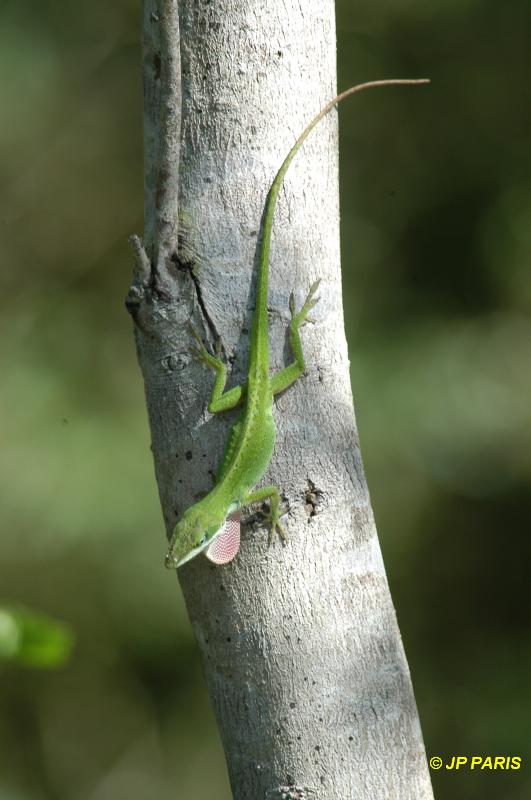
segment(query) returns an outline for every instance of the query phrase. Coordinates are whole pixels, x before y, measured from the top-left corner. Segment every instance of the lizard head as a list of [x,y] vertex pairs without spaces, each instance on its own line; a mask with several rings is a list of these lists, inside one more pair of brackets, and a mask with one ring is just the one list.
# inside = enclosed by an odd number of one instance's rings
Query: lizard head
[[219,564],[228,563],[238,552],[240,541],[240,519],[239,512],[220,518],[219,513],[212,512],[197,504],[188,509],[175,527],[171,538],[170,545],[165,561],[165,566],[170,569],[178,568],[202,552],[213,562]]

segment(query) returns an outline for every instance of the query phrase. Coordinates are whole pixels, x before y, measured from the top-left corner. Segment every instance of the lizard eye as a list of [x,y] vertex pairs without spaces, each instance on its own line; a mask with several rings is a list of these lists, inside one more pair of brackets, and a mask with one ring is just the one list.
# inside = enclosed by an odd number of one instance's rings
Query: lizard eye
[[199,546],[202,546],[207,540],[207,534],[205,533],[201,539],[199,543]]

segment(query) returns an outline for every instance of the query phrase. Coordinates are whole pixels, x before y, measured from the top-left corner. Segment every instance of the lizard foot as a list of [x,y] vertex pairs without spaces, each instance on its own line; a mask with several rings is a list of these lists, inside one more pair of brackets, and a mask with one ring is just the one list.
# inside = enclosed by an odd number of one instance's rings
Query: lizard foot
[[221,357],[222,345],[221,338],[217,338],[215,345],[215,353],[213,354],[208,351],[200,335],[191,323],[189,323],[189,328],[190,332],[197,344],[191,344],[189,348],[190,353],[199,361],[214,370],[219,370],[219,368],[224,366]]
[[278,511],[270,510],[260,512],[269,528],[268,542],[268,546],[272,545],[275,537],[275,533],[276,531],[283,542],[288,542],[288,537],[286,531],[280,521],[280,515]]
[[319,298],[315,296],[320,283],[320,279],[318,279],[311,286],[307,296],[303,305],[299,312],[296,312],[294,295],[292,291],[289,301],[289,306],[292,318],[291,325],[292,328],[297,329],[301,327],[306,323],[316,321],[311,317],[309,316],[309,312],[313,309],[318,302]]

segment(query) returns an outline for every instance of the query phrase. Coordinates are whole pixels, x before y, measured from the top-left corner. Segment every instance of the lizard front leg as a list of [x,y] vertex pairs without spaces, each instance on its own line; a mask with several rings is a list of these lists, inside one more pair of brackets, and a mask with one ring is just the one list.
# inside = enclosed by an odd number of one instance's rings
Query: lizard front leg
[[261,502],[268,498],[270,502],[270,509],[268,513],[262,512],[266,518],[270,528],[268,543],[272,544],[276,529],[283,541],[287,541],[287,535],[284,528],[280,522],[280,496],[278,490],[275,486],[268,486],[263,488],[256,490],[246,495],[241,502],[242,506]]

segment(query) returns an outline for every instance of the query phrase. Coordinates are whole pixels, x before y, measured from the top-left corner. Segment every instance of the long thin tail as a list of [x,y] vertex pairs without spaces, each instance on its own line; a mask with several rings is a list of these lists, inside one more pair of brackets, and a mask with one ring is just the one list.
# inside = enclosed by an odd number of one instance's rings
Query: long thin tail
[[328,102],[307,126],[293,145],[278,171],[267,196],[262,226],[262,236],[259,263],[259,274],[255,310],[253,320],[249,371],[259,367],[268,369],[268,361],[263,358],[268,351],[268,323],[267,316],[268,294],[269,260],[272,225],[279,191],[288,168],[302,144],[319,121],[335,106],[349,96],[366,89],[396,85],[414,85],[430,83],[429,79],[390,79],[367,82],[351,87]]

